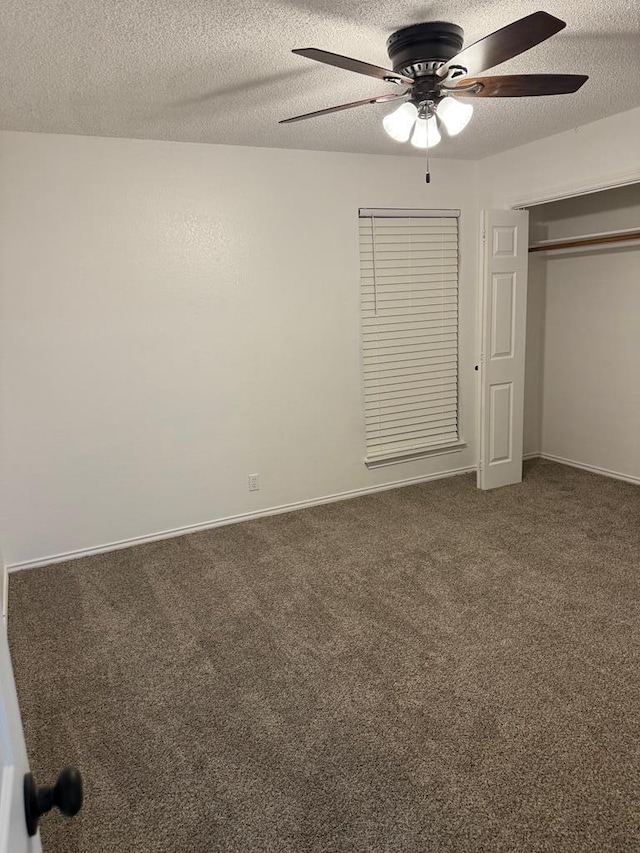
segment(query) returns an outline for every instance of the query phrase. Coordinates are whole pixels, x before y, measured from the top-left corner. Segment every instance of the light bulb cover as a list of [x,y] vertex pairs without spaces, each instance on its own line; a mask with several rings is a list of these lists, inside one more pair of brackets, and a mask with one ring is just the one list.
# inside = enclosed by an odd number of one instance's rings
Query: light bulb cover
[[406,102],[383,118],[383,126],[388,135],[396,141],[401,142],[405,142],[408,140],[418,115],[418,111],[415,105],[410,102]]
[[473,105],[462,102],[453,97],[445,97],[439,104],[437,108],[437,113],[438,117],[443,123],[449,136],[454,136],[461,132],[466,126],[470,120],[473,112]]
[[432,148],[436,146],[441,141],[441,136],[438,129],[435,116],[431,116],[427,119],[420,118],[415,122],[415,126],[411,140],[412,145],[418,148],[426,149],[427,147]]

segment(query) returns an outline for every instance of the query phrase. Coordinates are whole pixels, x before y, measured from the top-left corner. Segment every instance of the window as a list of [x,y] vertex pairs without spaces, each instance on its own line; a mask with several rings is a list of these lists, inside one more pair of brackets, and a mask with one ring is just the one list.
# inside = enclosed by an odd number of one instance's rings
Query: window
[[366,463],[371,466],[428,454],[460,444],[458,428],[458,211],[386,210],[362,209],[360,215],[361,308],[366,439]]

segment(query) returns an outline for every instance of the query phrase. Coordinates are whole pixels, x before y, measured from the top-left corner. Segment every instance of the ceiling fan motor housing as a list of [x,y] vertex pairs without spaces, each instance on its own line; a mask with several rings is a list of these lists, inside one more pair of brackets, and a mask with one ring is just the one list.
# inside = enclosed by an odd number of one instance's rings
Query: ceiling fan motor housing
[[415,78],[434,74],[440,66],[454,57],[462,49],[464,33],[461,27],[447,22],[428,22],[412,25],[395,32],[387,39],[387,50],[394,71]]

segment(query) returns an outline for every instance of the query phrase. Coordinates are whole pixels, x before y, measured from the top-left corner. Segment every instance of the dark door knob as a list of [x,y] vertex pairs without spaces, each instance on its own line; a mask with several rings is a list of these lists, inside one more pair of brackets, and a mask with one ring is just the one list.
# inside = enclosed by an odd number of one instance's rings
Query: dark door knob
[[78,813],[82,805],[83,799],[83,790],[80,772],[74,767],[66,767],[60,773],[54,786],[37,786],[32,773],[26,773],[24,779],[24,794],[26,825],[29,836],[35,835],[37,831],[39,818],[56,806],[66,817],[71,817]]

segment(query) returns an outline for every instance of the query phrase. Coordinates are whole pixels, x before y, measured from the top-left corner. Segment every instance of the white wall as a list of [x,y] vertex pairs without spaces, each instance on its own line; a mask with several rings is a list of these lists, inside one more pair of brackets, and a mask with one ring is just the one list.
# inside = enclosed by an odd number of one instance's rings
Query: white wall
[[[529,450],[640,479],[640,384],[637,373],[640,355],[640,242],[598,248],[546,253],[532,256],[529,304],[533,307],[527,343],[532,365],[527,386]],[[552,239],[640,226],[640,184],[625,187],[535,207],[531,211],[531,229],[535,240]],[[533,425],[540,427],[536,437],[533,433]]]
[[479,161],[479,191],[482,206],[497,207],[528,206],[532,203],[562,198],[576,193],[640,180],[640,157],[638,141],[640,137],[640,107],[635,109],[578,127],[573,130],[537,141]]
[[[2,398],[3,529],[6,561],[15,564],[277,506],[469,466],[475,463],[474,341],[477,232],[477,197],[474,163],[434,162],[431,185],[425,186],[422,162],[416,159],[76,137],[5,133],[0,134],[0,239]],[[461,430],[470,447],[462,452],[370,471],[363,464],[364,441],[360,391],[357,207],[461,207]],[[260,473],[261,491],[248,493],[247,475]]]

